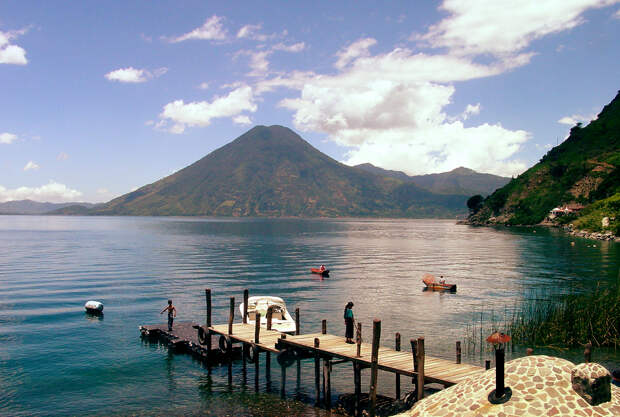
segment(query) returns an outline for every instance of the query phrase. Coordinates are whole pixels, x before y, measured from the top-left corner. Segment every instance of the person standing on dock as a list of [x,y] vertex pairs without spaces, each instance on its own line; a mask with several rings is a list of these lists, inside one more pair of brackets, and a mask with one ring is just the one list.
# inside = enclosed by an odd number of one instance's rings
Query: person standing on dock
[[162,314],[166,311],[168,311],[168,331],[171,331],[173,325],[174,317],[176,317],[176,309],[172,304],[172,300],[168,299],[168,305],[159,313]]
[[349,301],[345,307],[344,312],[344,318],[346,329],[345,333],[346,343],[352,344],[354,343],[353,339],[354,319],[352,308],[354,306],[353,302]]

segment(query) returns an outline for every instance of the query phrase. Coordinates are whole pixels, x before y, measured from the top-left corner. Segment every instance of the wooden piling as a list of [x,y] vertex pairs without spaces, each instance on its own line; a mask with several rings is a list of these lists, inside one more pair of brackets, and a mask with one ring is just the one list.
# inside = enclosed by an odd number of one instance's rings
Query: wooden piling
[[489,370],[490,369],[491,361],[489,360],[485,360],[485,370]]
[[267,388],[268,392],[270,390],[271,382],[271,352],[267,351],[265,353],[265,374],[266,378]]
[[284,399],[286,395],[286,387],[285,389],[286,381],[286,367],[283,365],[281,365],[281,377],[280,396],[283,400]]
[[361,353],[362,335],[362,323],[358,321],[357,326],[356,336],[357,350],[356,355],[357,357],[361,357]]
[[412,338],[413,339],[410,339],[411,348],[413,361],[413,368],[416,373],[418,369],[417,354],[417,340]]
[[249,297],[249,290],[247,289],[245,289],[243,295],[243,302],[244,306],[243,311],[243,317],[242,322],[243,324],[247,324],[248,301]]
[[267,320],[267,330],[271,330],[272,328],[272,322],[273,310],[273,306],[269,306],[267,310],[266,318]]
[[323,362],[324,362],[323,371],[323,383],[325,408],[330,411],[331,407],[331,362],[329,358],[325,358]]
[[533,355],[534,351],[534,349],[532,348],[527,348],[526,351],[526,355],[529,356]]
[[327,334],[327,320],[323,319],[322,322],[322,332],[320,333],[324,334]]
[[461,341],[456,341],[456,364],[461,364]]
[[381,321],[377,319],[374,319],[373,324],[373,337],[372,341],[371,364],[371,379],[369,397],[370,395],[369,414],[370,417],[374,417],[375,416],[377,388],[378,370],[378,354],[380,342],[381,328]]
[[259,392],[259,378],[260,370],[259,359],[260,357],[258,349],[254,352],[255,356],[255,363],[254,361],[255,367],[255,382],[254,380],[255,386],[255,392]]
[[355,361],[353,364],[354,375],[355,395],[355,407],[354,414],[356,417],[362,415],[361,410],[361,365]]
[[420,337],[417,341],[417,360],[418,364],[417,377],[417,401],[421,400],[424,396],[424,362],[425,358],[424,337]]
[[211,289],[205,289],[206,307],[206,326],[207,328],[211,327],[212,323],[211,318],[212,311],[211,296]]
[[[320,358],[318,350],[315,350],[315,393],[316,397],[315,404],[317,407],[320,403]],[[319,348],[320,342],[319,338],[314,338],[314,348],[317,349]]]
[[257,312],[255,316],[255,330],[254,343],[258,345],[259,344],[260,336],[260,330],[261,314]]
[[211,289],[205,289],[206,307],[206,324],[207,344],[206,342],[207,350],[207,356],[211,352],[212,346],[211,334],[209,329],[212,324],[211,316],[212,312],[211,295]]
[[295,335],[300,335],[300,309],[297,307],[295,310],[295,324],[296,326]]
[[229,317],[228,324],[228,334],[231,335],[233,334],[233,325],[234,317],[235,299],[234,297],[230,297]]
[[593,343],[589,342],[587,343],[586,343],[584,351],[584,359],[585,363],[589,363],[591,362],[592,344]]
[[[400,400],[401,393],[400,380],[400,374],[396,373],[395,378],[395,397],[397,401]],[[401,348],[401,334],[397,332],[395,335],[395,350],[400,352]]]

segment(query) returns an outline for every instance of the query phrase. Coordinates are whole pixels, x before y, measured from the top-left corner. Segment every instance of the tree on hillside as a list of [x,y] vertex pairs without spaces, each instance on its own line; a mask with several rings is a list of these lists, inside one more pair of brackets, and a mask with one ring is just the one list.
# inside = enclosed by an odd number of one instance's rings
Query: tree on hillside
[[471,214],[475,214],[479,211],[482,206],[483,198],[481,195],[478,194],[471,197],[467,200],[467,206],[469,209]]

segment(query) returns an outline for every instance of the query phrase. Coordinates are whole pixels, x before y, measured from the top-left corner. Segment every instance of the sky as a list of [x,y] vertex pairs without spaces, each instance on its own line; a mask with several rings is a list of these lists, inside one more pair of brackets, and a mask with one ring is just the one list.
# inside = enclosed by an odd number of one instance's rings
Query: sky
[[572,125],[590,122],[620,89],[620,0],[577,0],[319,1],[314,2],[264,1],[52,1],[4,0],[0,2],[0,202],[25,199],[55,202],[78,201],[103,202],[165,177],[237,138],[255,125],[283,125],[291,128],[319,150],[347,165],[368,163],[414,175],[449,171],[460,166],[504,176],[516,176],[537,162],[549,149],[565,139]]

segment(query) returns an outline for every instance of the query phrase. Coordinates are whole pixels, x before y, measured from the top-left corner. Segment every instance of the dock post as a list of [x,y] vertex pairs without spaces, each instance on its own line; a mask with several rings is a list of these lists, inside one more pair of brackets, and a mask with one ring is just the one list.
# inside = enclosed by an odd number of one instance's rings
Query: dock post
[[295,324],[296,326],[295,335],[300,335],[300,309],[297,307],[295,310]]
[[320,343],[319,337],[314,339],[315,356],[314,361],[315,359],[315,393],[316,397],[315,404],[317,407],[320,403],[320,356],[318,350]]
[[266,318],[267,320],[267,330],[271,330],[272,328],[272,320],[273,310],[273,306],[269,306],[267,310]]
[[377,390],[378,368],[378,354],[380,342],[381,328],[381,321],[377,319],[374,319],[373,324],[373,337],[372,342],[371,365],[371,379],[369,397],[370,395],[369,416],[371,417],[375,417],[376,400]]
[[255,386],[255,392],[259,393],[259,375],[260,371],[259,360],[260,357],[258,348],[254,353],[255,353],[255,357],[254,361],[255,365],[255,382],[254,380]]
[[248,301],[249,297],[249,291],[248,289],[244,289],[243,298],[243,302],[244,306],[243,311],[243,317],[242,322],[243,324],[247,324]]
[[418,372],[417,352],[417,340],[412,338],[413,339],[410,339],[411,348],[413,360],[413,364],[414,372]]
[[327,335],[327,320],[323,319],[322,322],[322,331],[321,333],[325,335],[326,333]]
[[296,389],[297,395],[299,395],[301,384],[301,362],[298,355],[296,362],[297,367],[296,382]]
[[234,316],[235,298],[230,296],[229,320],[228,321],[228,334],[231,335],[233,334],[233,326]]
[[271,362],[271,352],[266,350],[265,355],[265,371],[267,391],[269,392],[271,389],[271,366],[270,368]]
[[526,351],[526,355],[529,356],[533,355],[534,351],[534,349],[532,348],[527,348]]
[[286,381],[286,367],[283,365],[281,365],[281,377],[280,396],[283,400],[284,399],[286,395],[286,387],[285,389]]
[[456,364],[461,364],[461,341],[456,341]]
[[324,359],[323,375],[323,379],[324,385],[323,384],[324,392],[324,396],[325,408],[330,411],[331,407],[331,361],[328,357]]
[[207,348],[208,356],[211,351],[212,347],[212,343],[210,330],[209,330],[212,324],[211,317],[212,310],[211,297],[211,289],[205,289],[206,307],[206,322],[207,344]]
[[424,368],[425,356],[424,341],[424,337],[420,337],[417,341],[417,360],[418,364],[417,379],[417,401],[421,400],[424,396]]
[[491,361],[489,360],[485,360],[485,370],[489,370],[490,369]]
[[358,417],[362,415],[361,410],[361,367],[359,363],[355,362],[353,364],[354,375],[355,395],[355,405],[354,416]]
[[[396,373],[395,376],[395,396],[397,401],[400,400],[401,393],[400,378],[400,374]],[[397,351],[401,351],[401,334],[397,332],[395,335],[395,350]]]
[[357,350],[356,355],[357,357],[361,357],[361,353],[362,335],[362,323],[358,321],[357,325],[356,334],[356,338]]
[[255,316],[255,329],[254,342],[257,346],[259,344],[260,338],[260,330],[261,314],[257,312]]
[[584,354],[584,359],[585,363],[589,363],[591,362],[592,344],[593,343],[589,342],[585,345]]

